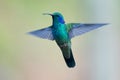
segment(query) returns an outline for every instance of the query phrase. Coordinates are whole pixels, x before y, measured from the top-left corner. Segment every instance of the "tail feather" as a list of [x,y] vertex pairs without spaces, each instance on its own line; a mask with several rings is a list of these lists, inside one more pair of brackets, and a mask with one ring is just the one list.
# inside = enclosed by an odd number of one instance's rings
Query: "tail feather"
[[70,51],[70,58],[65,58],[67,57],[63,56],[68,67],[70,68],[75,67],[76,64],[75,63],[74,57],[73,56],[71,48]]

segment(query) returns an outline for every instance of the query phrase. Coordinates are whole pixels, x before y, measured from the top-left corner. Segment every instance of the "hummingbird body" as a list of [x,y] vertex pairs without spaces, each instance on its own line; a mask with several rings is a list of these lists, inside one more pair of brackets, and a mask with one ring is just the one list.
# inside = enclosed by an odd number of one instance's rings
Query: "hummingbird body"
[[[57,43],[58,42],[62,42],[60,43],[64,42],[67,42],[68,38],[69,39],[67,31],[65,24],[60,24],[58,25],[53,25],[52,28],[52,32],[54,37]],[[57,27],[57,28],[56,29],[56,27]]]
[[59,18],[61,18],[60,21],[56,21],[60,19],[57,18],[54,18],[53,16],[53,18],[52,33],[57,44],[60,48],[62,52],[63,56],[68,67],[74,67],[75,66],[75,62],[73,56],[71,48],[71,43],[67,30],[68,32],[67,27],[63,18],[61,17]]
[[62,52],[64,59],[68,67],[70,68],[74,67],[76,63],[75,62],[72,52],[71,45],[71,39],[74,37],[85,33],[100,27],[104,25],[107,25],[105,24],[87,24],[75,23],[71,23],[65,24],[64,18],[61,13],[57,12],[56,12],[52,14],[48,14],[46,15],[51,15],[53,20],[52,26],[50,26],[50,27],[38,30],[36,30],[29,33],[38,37],[51,40],[55,40],[57,44],[60,48]]

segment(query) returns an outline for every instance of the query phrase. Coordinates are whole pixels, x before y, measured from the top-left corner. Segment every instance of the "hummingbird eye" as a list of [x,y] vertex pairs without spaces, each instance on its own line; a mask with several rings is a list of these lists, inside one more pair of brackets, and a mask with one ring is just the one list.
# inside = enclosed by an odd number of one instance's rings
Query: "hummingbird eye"
[[54,15],[57,17],[59,17],[59,15]]

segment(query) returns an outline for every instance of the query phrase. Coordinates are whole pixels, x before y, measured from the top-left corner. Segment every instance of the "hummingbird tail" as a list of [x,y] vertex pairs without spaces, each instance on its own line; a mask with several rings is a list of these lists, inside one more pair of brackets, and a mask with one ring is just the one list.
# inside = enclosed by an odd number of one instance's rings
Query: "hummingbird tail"
[[70,58],[66,58],[64,55],[64,58],[66,63],[69,68],[75,67],[75,62],[72,52],[71,48],[70,51]]

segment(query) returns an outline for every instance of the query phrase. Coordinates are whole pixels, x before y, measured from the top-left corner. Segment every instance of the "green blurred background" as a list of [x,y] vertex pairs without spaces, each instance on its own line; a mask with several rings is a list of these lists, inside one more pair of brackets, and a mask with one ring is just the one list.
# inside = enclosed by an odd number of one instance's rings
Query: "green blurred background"
[[[119,64],[120,56],[120,27],[120,22],[119,24],[120,18],[120,8],[119,10],[120,5],[120,1],[118,0],[62,0],[59,1],[55,0],[0,0],[0,80],[120,80],[120,62]],[[73,54],[75,58],[77,64],[76,67],[71,69],[67,67],[65,63],[60,50],[57,46],[55,42],[38,38],[35,37],[27,34],[26,33],[33,30],[44,28],[51,25],[52,20],[50,16],[45,16],[41,14],[48,12],[51,13],[59,11],[64,15],[66,23],[74,22],[89,23],[111,23],[107,26],[105,26],[85,34],[85,35],[80,36],[73,39],[72,40],[72,44]]]

